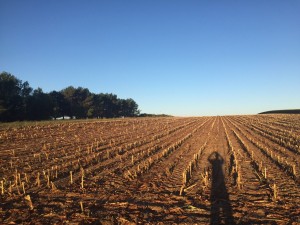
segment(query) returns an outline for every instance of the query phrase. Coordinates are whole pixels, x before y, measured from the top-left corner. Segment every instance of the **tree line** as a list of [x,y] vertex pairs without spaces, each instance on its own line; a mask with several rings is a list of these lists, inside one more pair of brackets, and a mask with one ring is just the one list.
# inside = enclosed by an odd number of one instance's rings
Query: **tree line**
[[70,86],[60,91],[52,91],[45,94],[41,88],[33,89],[27,81],[23,82],[12,74],[3,71],[0,75],[0,121],[12,121],[35,120],[47,120],[52,118],[54,119],[67,116],[71,118],[75,118],[79,119],[84,118],[103,118],[128,117],[138,116],[140,112],[138,108],[138,104],[131,98],[125,99],[119,99],[116,94],[100,93],[99,94],[91,93],[88,88]]
[[300,109],[286,109],[284,110],[275,110],[267,111],[259,113],[260,114],[300,114]]

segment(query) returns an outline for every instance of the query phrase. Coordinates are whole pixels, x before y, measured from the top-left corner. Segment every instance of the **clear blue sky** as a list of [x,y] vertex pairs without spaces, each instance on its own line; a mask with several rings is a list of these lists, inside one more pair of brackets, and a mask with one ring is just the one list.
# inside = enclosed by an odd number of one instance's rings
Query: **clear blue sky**
[[46,92],[62,89],[70,85],[86,87],[95,93],[115,93],[121,98],[133,98],[139,105],[143,113],[164,113],[183,116],[239,114],[254,114],[262,111],[274,109],[300,108],[300,1],[264,0],[238,1],[140,0],[74,1],[60,0],[0,0],[0,71],[8,71],[24,81],[28,81],[33,88],[41,87]]

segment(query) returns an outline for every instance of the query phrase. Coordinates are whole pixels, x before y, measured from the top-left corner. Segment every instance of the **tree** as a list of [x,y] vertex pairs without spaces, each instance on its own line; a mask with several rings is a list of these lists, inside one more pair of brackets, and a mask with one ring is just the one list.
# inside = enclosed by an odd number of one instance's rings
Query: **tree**
[[126,111],[127,116],[134,117],[132,116],[137,116],[141,113],[140,112],[138,109],[138,104],[132,99],[130,98],[125,100],[127,108]]
[[26,82],[22,83],[22,81],[18,79],[13,75],[10,75],[12,74],[6,72],[2,72],[0,75],[0,120],[3,121],[8,121],[21,120],[25,118],[25,110],[24,101],[23,101],[25,97],[29,96],[32,90],[29,86],[28,82]]
[[67,105],[65,109],[65,114],[71,117],[71,119],[74,115],[75,108],[75,104],[74,97],[76,89],[72,86],[70,86],[62,90],[61,91],[67,103]]
[[28,100],[28,119],[33,120],[45,120],[50,119],[51,115],[53,114],[51,100],[50,95],[43,93],[42,89],[41,88],[37,88],[39,89],[34,90],[33,94]]
[[94,111],[90,108],[93,106],[93,96],[87,88],[77,87],[79,88],[75,88],[72,86],[70,86],[65,89],[64,89],[60,92],[63,94],[69,105],[69,110],[67,110],[69,114],[70,117],[76,116],[74,117],[78,118],[84,118],[92,116],[92,111]]
[[22,100],[23,104],[23,113],[21,118],[19,119],[24,120],[28,119],[28,109],[29,111],[28,101],[33,91],[34,90],[30,87],[28,82],[27,81],[22,84],[21,93]]
[[87,88],[78,87],[75,92],[76,113],[76,117],[79,118],[84,118],[88,117],[88,110],[89,112],[91,105],[92,107],[93,99],[93,98],[90,92]]
[[33,89],[32,89],[27,81],[22,84],[21,85],[21,97],[25,98],[29,97],[32,93]]
[[49,93],[50,98],[51,102],[52,110],[52,115],[55,120],[58,117],[63,117],[68,114],[69,103],[67,101],[64,96],[61,92],[53,91]]
[[118,104],[117,106],[118,100],[117,95],[111,94],[102,94],[101,96],[101,100],[103,108],[103,117],[107,118],[111,118],[119,116],[118,115]]

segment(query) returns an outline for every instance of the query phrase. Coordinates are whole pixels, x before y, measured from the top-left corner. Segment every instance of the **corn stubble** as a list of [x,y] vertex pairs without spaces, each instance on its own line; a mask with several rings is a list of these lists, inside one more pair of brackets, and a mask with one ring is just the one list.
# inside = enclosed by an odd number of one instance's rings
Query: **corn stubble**
[[[224,160],[224,182],[227,193],[240,201],[251,201],[256,198],[247,193],[256,189],[260,199],[253,201],[253,205],[264,211],[262,204],[269,203],[274,221],[285,223],[290,221],[280,215],[289,215],[291,223],[296,219],[293,212],[283,207],[285,203],[290,209],[300,204],[299,188],[300,118],[296,116],[228,116],[222,117],[124,119],[108,121],[87,121],[39,125],[6,131],[0,131],[0,137],[4,147],[0,154],[0,159],[3,166],[0,172],[0,184],[1,202],[22,202],[22,207],[15,203],[9,206],[11,210],[38,212],[49,210],[44,202],[38,202],[42,199],[56,209],[48,215],[75,221],[76,216],[94,221],[101,220],[144,223],[151,219],[167,219],[174,223],[178,221],[198,223],[200,218],[210,218],[214,213],[214,208],[221,202],[231,204],[232,215],[236,221],[254,223],[266,223],[268,218],[255,218],[250,212],[249,204],[244,202],[245,207],[244,216],[239,217],[237,201],[230,201],[231,197],[214,200],[213,185],[213,167],[208,158],[215,150]],[[19,221],[8,219],[13,217],[9,211],[0,223]],[[149,210],[148,220],[144,214],[143,210]],[[35,223],[41,222],[37,215]],[[228,208],[219,210],[226,213]],[[133,220],[133,215],[141,215]],[[279,214],[273,213],[280,209]],[[196,213],[203,216],[195,217]],[[172,204],[166,204],[169,200]],[[204,223],[210,223],[208,219]]]

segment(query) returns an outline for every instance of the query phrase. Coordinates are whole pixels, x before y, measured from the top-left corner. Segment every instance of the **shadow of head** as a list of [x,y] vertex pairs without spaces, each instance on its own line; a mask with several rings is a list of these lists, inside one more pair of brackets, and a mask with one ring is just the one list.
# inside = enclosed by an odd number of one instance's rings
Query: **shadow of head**
[[209,155],[208,160],[211,164],[215,164],[217,163],[222,164],[224,161],[223,157],[216,151],[213,152]]

